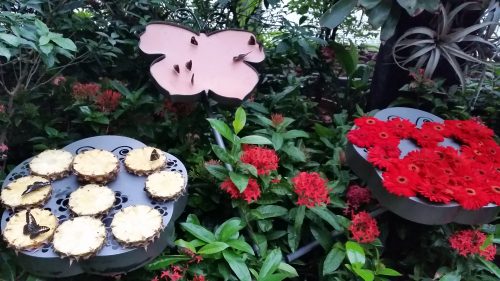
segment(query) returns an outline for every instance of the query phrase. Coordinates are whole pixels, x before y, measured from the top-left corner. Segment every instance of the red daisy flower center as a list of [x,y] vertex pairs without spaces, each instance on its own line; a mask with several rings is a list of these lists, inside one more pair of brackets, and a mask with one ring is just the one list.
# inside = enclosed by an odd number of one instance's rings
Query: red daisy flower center
[[449,168],[444,168],[443,170],[446,174],[451,175],[453,174],[453,171]]
[[468,176],[464,176],[464,179],[467,181],[471,181],[472,179],[472,177]]
[[473,150],[474,154],[475,154],[479,156],[483,155],[482,154],[479,150]]
[[411,162],[408,166],[408,168],[410,171],[417,172],[417,173],[420,172],[420,168],[416,165],[412,163]]
[[406,177],[402,176],[398,176],[397,179],[398,182],[402,184],[406,184],[408,181],[408,179]]
[[481,175],[485,175],[486,173],[484,170],[478,169],[478,173]]
[[499,193],[500,195],[500,186],[491,186],[491,188],[495,193]]
[[443,127],[439,125],[435,125],[434,128],[434,129],[438,131],[442,131],[445,129]]
[[371,119],[367,119],[365,122],[367,123],[365,124],[374,125],[375,124],[375,120]]
[[386,132],[380,132],[379,135],[380,138],[385,139],[389,137],[389,134]]
[[474,189],[470,188],[466,188],[466,191],[468,195],[476,195],[476,191]]

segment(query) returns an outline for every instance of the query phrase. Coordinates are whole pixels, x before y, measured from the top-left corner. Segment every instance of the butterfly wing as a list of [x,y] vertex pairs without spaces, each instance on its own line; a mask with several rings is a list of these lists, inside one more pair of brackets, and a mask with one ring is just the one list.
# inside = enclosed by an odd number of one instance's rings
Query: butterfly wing
[[35,238],[41,234],[49,231],[50,229],[49,227],[45,226],[38,226],[37,224],[36,230],[35,228],[31,234],[30,232],[30,239],[34,239]]

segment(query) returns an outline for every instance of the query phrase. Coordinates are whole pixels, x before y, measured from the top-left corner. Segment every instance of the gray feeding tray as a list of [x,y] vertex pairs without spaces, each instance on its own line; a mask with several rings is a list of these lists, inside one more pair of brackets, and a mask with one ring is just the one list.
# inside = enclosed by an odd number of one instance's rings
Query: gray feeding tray
[[[166,247],[171,242],[174,222],[184,210],[187,200],[187,194],[174,201],[164,202],[156,202],[150,199],[143,190],[146,178],[127,173],[123,165],[124,157],[131,149],[145,147],[144,143],[127,137],[119,136],[98,136],[80,140],[62,148],[76,155],[84,151],[96,148],[112,152],[120,161],[120,171],[116,180],[107,184],[115,193],[115,200],[113,208],[103,219],[107,232],[107,238],[105,246],[93,257],[87,260],[70,263],[68,258],[63,259],[53,252],[51,243],[32,251],[22,251],[17,254],[17,261],[31,274],[44,277],[66,277],[86,273],[104,275],[113,275],[128,272],[141,267],[159,255]],[[140,204],[152,206],[162,214],[164,229],[155,241],[148,245],[147,250],[143,248],[124,248],[118,244],[111,234],[110,224],[115,213],[126,206]],[[70,193],[80,186],[75,175],[51,182],[53,189],[52,196],[44,208],[51,211],[58,218],[60,223],[70,217],[70,212],[68,208],[68,200]],[[28,163],[32,159],[27,159],[13,169],[4,182],[2,188],[19,177],[29,175]],[[187,174],[186,169],[182,162],[173,155],[167,153],[167,165],[165,170],[178,171],[185,177],[187,183]],[[10,210],[5,210],[1,218],[1,230],[5,229],[6,223],[13,214]]]
[[[348,142],[346,149],[346,157],[349,166],[361,179],[365,181],[371,190],[373,195],[379,202],[384,207],[396,214],[408,220],[419,223],[429,225],[438,225],[450,223],[470,224],[481,224],[488,223],[495,219],[499,209],[497,205],[491,203],[477,210],[472,211],[463,209],[458,203],[454,202],[447,204],[438,204],[416,197],[403,197],[397,196],[388,192],[383,185],[382,180],[382,171],[371,165],[367,160],[367,150]],[[436,122],[443,123],[444,120],[430,113],[412,108],[396,107],[392,107],[377,112],[374,117],[381,120],[389,120],[398,117],[406,119],[420,127],[426,122]],[[400,156],[404,156],[410,151],[420,149],[414,143],[408,140],[402,140],[399,145],[402,155]],[[444,146],[450,146],[458,150],[459,145],[451,139],[446,139],[439,145]]]

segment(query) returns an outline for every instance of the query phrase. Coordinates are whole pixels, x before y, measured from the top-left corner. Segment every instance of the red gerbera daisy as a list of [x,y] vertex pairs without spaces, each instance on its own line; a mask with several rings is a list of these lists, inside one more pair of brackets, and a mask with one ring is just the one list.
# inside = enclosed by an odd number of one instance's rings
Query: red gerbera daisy
[[347,139],[353,144],[359,147],[365,148],[369,148],[373,145],[372,141],[369,138],[369,134],[366,130],[358,129],[354,129],[356,130],[352,130],[347,133]]
[[323,179],[318,173],[314,172],[309,173],[305,172],[301,172],[292,179],[294,187],[294,191],[298,196],[297,205],[304,205],[310,208],[312,208],[318,205],[322,205],[330,203],[329,192],[327,185],[327,180]]
[[420,179],[417,174],[409,171],[404,168],[397,166],[393,166],[382,174],[383,178],[383,183],[386,189],[391,193],[399,196],[410,197],[415,196],[417,188],[420,184]]
[[401,152],[397,146],[387,145],[379,145],[369,149],[368,154],[368,161],[376,167],[380,169],[386,169],[396,161],[398,161]]
[[424,123],[423,123],[420,129],[423,133],[429,132],[433,134],[439,134],[445,137],[450,137],[451,135],[451,131],[447,129],[445,125],[443,123],[435,122],[426,122]]
[[476,210],[488,204],[489,203],[488,194],[485,187],[480,182],[476,182],[468,185],[464,185],[463,189],[457,189],[455,197],[456,201],[466,210]]
[[364,116],[362,117],[356,118],[354,121],[355,125],[361,128],[363,127],[376,126],[384,123],[380,120],[374,117],[368,116]]
[[269,149],[256,146],[250,146],[245,148],[241,157],[241,161],[248,164],[252,165],[256,168],[259,175],[268,175],[272,171],[277,170],[278,166],[279,159],[276,153],[273,149]]
[[351,223],[349,227],[349,231],[350,231],[354,240],[360,243],[370,243],[376,240],[380,233],[376,220],[370,216],[367,212],[360,212],[360,213],[353,215]]
[[411,135],[410,138],[416,142],[420,147],[429,148],[433,148],[437,147],[440,142],[444,141],[444,137],[440,134],[430,130],[426,131],[418,130],[414,130]]
[[386,125],[392,130],[395,135],[401,138],[408,138],[416,128],[415,124],[411,122],[406,119],[403,119],[398,117],[390,120],[386,122]]

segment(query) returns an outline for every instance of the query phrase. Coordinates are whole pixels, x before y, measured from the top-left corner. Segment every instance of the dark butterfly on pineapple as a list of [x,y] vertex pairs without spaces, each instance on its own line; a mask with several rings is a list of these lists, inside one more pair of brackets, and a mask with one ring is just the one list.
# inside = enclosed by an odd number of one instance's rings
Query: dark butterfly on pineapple
[[26,210],[26,225],[24,225],[23,232],[24,235],[29,235],[30,239],[34,239],[35,238],[41,234],[46,232],[50,230],[50,228],[46,226],[40,226],[36,221],[34,217],[30,212],[30,210]]
[[151,154],[150,157],[150,161],[154,161],[159,159],[160,157],[160,156],[156,149],[154,149]]
[[50,182],[46,182],[37,181],[27,187],[27,189],[21,194],[24,195],[37,190],[46,186],[50,184]]

